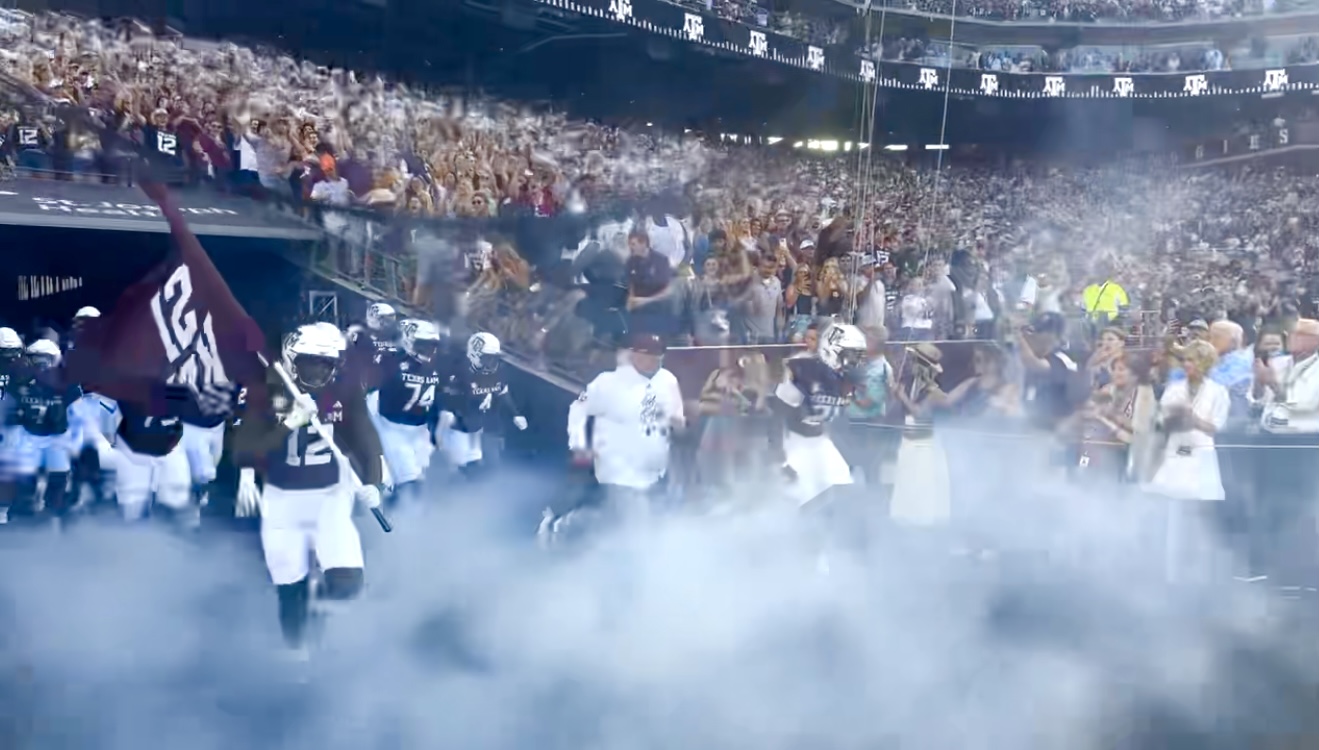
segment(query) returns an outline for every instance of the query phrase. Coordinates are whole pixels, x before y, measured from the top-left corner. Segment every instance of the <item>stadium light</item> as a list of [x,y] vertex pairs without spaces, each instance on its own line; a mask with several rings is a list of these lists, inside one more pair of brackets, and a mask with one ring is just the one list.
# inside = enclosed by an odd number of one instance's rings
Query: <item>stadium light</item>
[[767,145],[773,145],[779,143],[784,139],[781,137],[771,137],[766,138]]
[[935,151],[949,150],[949,144],[930,144],[925,146],[926,150]]
[[800,141],[798,141],[794,143],[792,147],[798,149],[803,147],[804,146],[804,142]]
[[818,146],[820,150],[828,152],[836,152],[839,148],[839,142],[835,140],[826,140],[824,141],[819,141]]
[[884,146],[884,150],[889,151],[906,151],[908,148],[908,146],[904,144],[892,144]]

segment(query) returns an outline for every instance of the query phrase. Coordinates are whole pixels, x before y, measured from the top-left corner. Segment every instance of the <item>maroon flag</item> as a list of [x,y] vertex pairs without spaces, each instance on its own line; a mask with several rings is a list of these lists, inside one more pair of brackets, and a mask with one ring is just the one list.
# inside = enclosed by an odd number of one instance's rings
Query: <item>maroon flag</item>
[[82,330],[69,357],[69,375],[90,391],[156,411],[162,384],[186,385],[202,390],[215,385],[236,384],[248,387],[248,401],[265,399],[264,336],[232,294],[163,185],[143,181],[140,188],[158,204],[171,229],[173,244],[164,261],[123,292],[111,310]]

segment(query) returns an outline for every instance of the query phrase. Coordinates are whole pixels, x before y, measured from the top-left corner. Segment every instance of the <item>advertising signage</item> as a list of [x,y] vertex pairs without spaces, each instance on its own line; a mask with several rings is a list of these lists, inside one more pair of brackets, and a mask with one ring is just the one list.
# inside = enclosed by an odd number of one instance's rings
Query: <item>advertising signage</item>
[[767,30],[754,28],[659,0],[537,0],[545,4],[695,44],[838,76],[881,87],[989,97],[1041,99],[1056,98],[1131,98],[1148,99],[1250,94],[1280,94],[1291,91],[1319,90],[1319,63],[1274,68],[1183,73],[1009,73],[864,59],[844,47],[819,47]]

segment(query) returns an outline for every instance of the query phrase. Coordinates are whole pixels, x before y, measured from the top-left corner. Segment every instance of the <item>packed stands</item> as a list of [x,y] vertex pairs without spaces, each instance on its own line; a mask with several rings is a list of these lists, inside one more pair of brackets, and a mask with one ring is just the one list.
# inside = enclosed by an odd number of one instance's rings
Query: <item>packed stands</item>
[[[875,3],[872,7],[991,21],[1050,23],[1117,23],[1140,24],[1178,22],[1252,16],[1313,10],[1312,4],[1306,0],[1295,1],[1257,0],[1170,0],[1163,2],[1140,0],[1112,0],[1105,2],[1033,2],[1019,0],[889,0],[884,3]],[[675,4],[714,12],[722,18],[776,31],[815,43],[827,42],[839,38],[838,24],[811,20],[799,13],[777,12],[749,3],[721,2],[679,2]]]
[[[856,322],[872,347],[859,397],[833,425],[849,468],[864,480],[857,524],[905,580],[910,562],[972,560],[977,575],[1011,580],[1123,556],[1121,577],[1163,581],[1162,541],[1076,532],[1065,524],[1112,520],[1157,477],[1146,438],[1174,428],[1153,426],[1154,391],[1173,380],[1184,352],[1217,351],[1196,360],[1200,375],[1231,360],[1233,420],[1218,436],[1224,468],[1217,497],[1193,496],[1167,507],[1261,508],[1265,492],[1310,501],[1314,477],[1272,458],[1283,453],[1242,396],[1241,357],[1271,368],[1291,332],[1319,347],[1319,333],[1297,319],[1319,317],[1319,177],[1252,159],[1272,149],[1285,155],[1296,125],[1315,119],[1312,112],[1279,106],[1272,118],[1223,135],[1249,144],[1237,170],[1194,169],[1167,153],[1130,155],[1083,166],[950,152],[932,161],[875,143],[814,144],[611,127],[490,98],[418,90],[256,49],[153,35],[136,23],[110,26],[58,16],[11,16],[2,41],[3,71],[55,100],[77,105],[175,166],[180,191],[224,189],[326,231],[312,267],[449,322],[496,333],[528,371],[552,372],[577,385],[614,366],[623,334],[644,329],[664,337],[693,428],[674,441],[667,500],[694,518],[750,486],[775,499],[783,482],[765,401],[784,357],[796,355],[834,321]],[[24,180],[132,183],[134,162],[74,122],[23,106],[7,113],[3,159]],[[1314,582],[1313,523],[1271,510],[1221,521],[1224,558],[1189,566],[1222,591],[1234,577]],[[514,397],[543,407],[530,418],[547,454],[563,454],[563,425],[540,416],[567,403],[529,390]],[[452,482],[444,500],[492,502]],[[1068,582],[1069,595],[1100,601],[1106,592]],[[967,588],[935,580],[922,586],[965,598]],[[427,618],[425,632],[458,630]],[[1176,626],[1205,616],[1198,603]],[[994,572],[999,552],[1017,567]],[[720,4],[741,19],[755,9]],[[533,502],[549,494],[536,477]],[[1046,620],[1027,609],[1017,621]]]
[[[625,328],[627,235],[633,218],[672,216],[685,250],[664,246],[677,277],[663,303],[665,332],[682,342],[720,334],[734,341],[800,338],[808,317],[868,311],[869,319],[915,336],[966,337],[1016,303],[1001,298],[1014,276],[1046,277],[1053,311],[1079,313],[1079,292],[1099,274],[1143,273],[1121,279],[1155,327],[1220,314],[1255,317],[1311,307],[1303,291],[1316,250],[1308,244],[1315,179],[1276,172],[1201,173],[1189,180],[1163,163],[1059,172],[1023,166],[1003,171],[958,165],[937,175],[867,152],[816,156],[782,145],[729,145],[698,136],[622,130],[499,102],[435,95],[247,48],[156,37],[134,23],[113,28],[60,16],[11,17],[4,67],[53,97],[92,108],[150,148],[174,150],[187,180],[212,179],[229,188],[321,209],[323,225],[352,248],[396,241],[383,223],[395,219],[504,219],[506,223],[459,235],[435,230],[446,259],[462,258],[474,314],[531,355],[543,354],[549,336],[554,364],[580,358],[579,377],[599,367],[601,347]],[[92,181],[125,176],[89,135],[11,111],[5,152],[20,170],[70,172]],[[957,250],[971,255],[982,270],[976,314],[944,301],[931,302],[928,323],[904,320],[908,297],[934,294],[925,285],[948,289],[942,268]],[[762,259],[771,258],[779,287],[778,308],[751,334],[745,293]],[[410,277],[435,265],[404,243],[391,245]],[[340,271],[371,273],[360,252],[348,250],[333,259]],[[395,283],[398,296],[428,303],[430,283]],[[547,220],[530,236],[511,225],[522,217]],[[645,218],[653,246],[672,242]],[[571,323],[585,329],[558,338],[550,331]],[[30,126],[40,133],[28,148],[19,131]],[[565,316],[565,301],[578,299],[577,315]]]

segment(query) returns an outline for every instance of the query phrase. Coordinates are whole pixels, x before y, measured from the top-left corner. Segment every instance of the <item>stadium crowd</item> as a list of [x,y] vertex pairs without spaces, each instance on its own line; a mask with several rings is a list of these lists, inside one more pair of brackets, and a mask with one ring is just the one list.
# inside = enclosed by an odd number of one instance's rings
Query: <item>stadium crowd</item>
[[[1309,5],[1307,1],[1244,0],[1095,0],[1090,2],[1010,0],[888,0],[881,4],[891,9],[1000,21],[1082,23],[1127,23],[1132,24],[1206,20],[1276,13],[1306,11]],[[815,44],[832,44],[846,37],[846,25],[822,18],[812,18],[808,13],[769,8],[755,3],[724,0],[673,0],[677,5],[714,14],[721,18],[759,28],[765,28]]]
[[[945,172],[928,173],[867,152],[809,157],[799,150],[713,143],[704,138],[622,130],[501,103],[432,95],[244,48],[156,37],[135,23],[115,27],[46,15],[9,17],[4,69],[53,97],[91,108],[150,149],[170,149],[187,175],[333,208],[368,207],[379,213],[424,217],[569,216],[622,203],[631,206],[565,249],[517,247],[516,238],[490,233],[463,247],[477,309],[546,309],[545,298],[577,284],[597,339],[617,335],[630,311],[648,318],[673,340],[705,339],[721,331],[733,341],[779,341],[801,336],[810,317],[852,314],[911,338],[961,338],[983,333],[1018,302],[1008,291],[1028,276],[1040,282],[1043,311],[1081,314],[1080,290],[1108,273],[1132,290],[1133,308],[1164,321],[1232,316],[1258,329],[1260,317],[1309,310],[1313,179],[1271,172],[1176,176],[1163,164],[1062,172],[955,165]],[[92,135],[32,112],[12,112],[3,151],[20,169],[112,174],[117,168]],[[503,333],[512,344],[531,345],[548,326],[523,325]],[[653,277],[635,284],[644,242],[669,262],[650,264]],[[946,279],[954,250],[978,269],[973,279]],[[950,284],[967,285],[967,304],[952,305]],[[1132,268],[1158,270],[1134,279]]]
[[[901,449],[890,413],[918,420],[970,415],[1000,429],[1045,431],[1069,472],[1109,465],[1104,477],[1161,487],[1139,444],[1149,399],[1186,398],[1176,373],[1256,394],[1233,407],[1240,441],[1285,442],[1288,417],[1273,407],[1292,383],[1277,353],[1308,362],[1319,339],[1319,289],[1313,271],[1319,256],[1318,178],[1283,170],[1181,171],[1166,160],[1143,159],[1065,170],[1027,163],[985,165],[956,161],[929,171],[863,148],[832,155],[611,128],[493,102],[439,96],[243,48],[153,37],[145,30],[42,15],[8,36],[4,70],[53,98],[98,111],[116,129],[177,160],[188,180],[212,179],[235,188],[326,206],[327,230],[337,209],[370,208],[376,216],[484,219],[518,217],[548,226],[576,220],[580,231],[535,244],[514,233],[484,230],[464,240],[465,309],[475,326],[496,334],[512,350],[586,378],[612,366],[624,333],[649,333],[665,344],[806,345],[835,322],[855,323],[869,336],[873,361],[850,412],[858,471],[879,471],[879,454]],[[20,170],[132,178],[78,128],[22,109],[14,113],[4,148]],[[696,395],[705,420],[695,438],[703,458],[746,452],[722,418],[752,417],[764,404],[741,389],[757,362],[749,356],[719,363]],[[899,459],[880,479],[891,488],[894,514],[923,523],[948,517],[948,509],[908,508],[914,459]],[[1224,458],[1221,483],[1254,499],[1254,471],[1297,471],[1270,460]],[[1169,423],[1164,435],[1221,428],[1217,405],[1202,415],[1195,400]],[[951,486],[949,465],[963,457],[925,451],[922,485]],[[954,340],[978,339],[960,373],[953,374]],[[1313,476],[1296,476],[1288,493],[1314,486]],[[1220,501],[1221,487],[1186,499]],[[1277,566],[1299,564],[1295,544]],[[419,282],[411,301],[426,302]]]
[[[1312,179],[1273,173],[1170,175],[1163,164],[1067,172],[957,166],[936,175],[868,154],[805,156],[795,149],[721,145],[700,137],[626,131],[499,103],[432,95],[239,47],[158,38],[132,23],[113,28],[56,16],[20,17],[8,24],[5,69],[53,97],[99,110],[118,131],[131,133],[148,148],[169,149],[188,175],[336,208],[363,206],[380,213],[427,217],[561,216],[648,196],[670,196],[642,206],[650,249],[669,259],[639,286],[655,291],[644,304],[599,287],[633,286],[634,218],[620,214],[565,251],[515,246],[514,238],[491,234],[464,247],[477,309],[559,309],[543,299],[589,277],[584,302],[596,339],[617,335],[632,306],[677,340],[708,338],[721,330],[733,341],[772,341],[800,337],[810,317],[855,314],[912,338],[968,337],[1016,305],[1003,294],[1027,275],[1044,281],[1041,299],[1049,312],[1080,313],[1079,291],[1107,269],[1131,289],[1136,308],[1165,321],[1230,316],[1247,322],[1288,309],[1305,312],[1313,253]],[[116,167],[88,134],[32,112],[13,112],[3,151],[22,169],[114,174]],[[965,305],[953,305],[945,268],[958,249],[979,268]],[[511,344],[533,345],[549,327],[519,321],[519,329],[502,332]],[[1135,283],[1130,268],[1158,268]],[[1106,238],[1098,253],[1069,252],[1094,246],[1096,237]]]
[[1208,41],[1161,45],[1149,48],[1134,46],[1095,46],[1060,48],[1050,51],[1038,46],[979,46],[916,38],[894,38],[862,48],[861,53],[886,60],[907,62],[940,67],[975,68],[989,71],[1016,73],[1161,73],[1251,69],[1314,63],[1319,57],[1319,45],[1314,37],[1296,37],[1261,38],[1237,45],[1216,44]]

